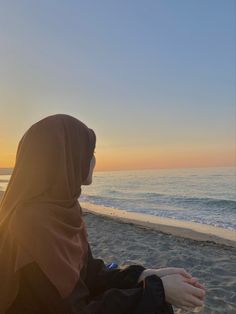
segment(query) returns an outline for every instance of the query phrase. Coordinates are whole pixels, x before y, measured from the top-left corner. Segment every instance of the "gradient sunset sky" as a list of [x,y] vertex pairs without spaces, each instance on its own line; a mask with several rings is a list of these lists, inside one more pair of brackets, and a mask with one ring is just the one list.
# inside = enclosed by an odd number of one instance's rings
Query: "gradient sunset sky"
[[97,136],[96,156],[97,160],[96,170],[113,170],[218,166],[233,166],[236,160],[235,127],[236,123],[235,94],[236,79],[235,68],[235,0],[229,0],[98,0],[42,0],[38,1],[26,0],[2,0],[0,6],[0,167],[13,167],[18,143],[23,134],[32,124],[45,117],[57,113],[71,114],[81,120],[96,132]]

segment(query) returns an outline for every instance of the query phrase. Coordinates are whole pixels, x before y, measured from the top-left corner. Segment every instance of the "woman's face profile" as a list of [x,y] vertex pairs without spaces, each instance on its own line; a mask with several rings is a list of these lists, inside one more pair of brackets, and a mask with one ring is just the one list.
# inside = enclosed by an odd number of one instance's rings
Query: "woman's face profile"
[[90,185],[92,183],[92,179],[93,171],[96,163],[96,159],[94,154],[90,162],[90,168],[88,176],[85,181],[82,182],[82,185]]

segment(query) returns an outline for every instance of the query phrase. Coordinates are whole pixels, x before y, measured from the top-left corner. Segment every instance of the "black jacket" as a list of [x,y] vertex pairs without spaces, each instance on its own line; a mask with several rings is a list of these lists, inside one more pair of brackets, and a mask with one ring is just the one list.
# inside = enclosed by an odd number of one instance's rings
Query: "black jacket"
[[28,264],[20,270],[20,286],[18,295],[6,314],[165,314],[174,314],[172,306],[165,302],[165,295],[162,281],[158,276],[154,275],[146,277],[143,281],[138,284],[137,282],[141,273],[145,268],[140,265],[131,265],[121,269],[108,269],[102,259],[94,259],[89,246],[89,251],[87,265],[82,269],[80,279],[69,297],[62,299],[58,291],[48,279],[35,262]]

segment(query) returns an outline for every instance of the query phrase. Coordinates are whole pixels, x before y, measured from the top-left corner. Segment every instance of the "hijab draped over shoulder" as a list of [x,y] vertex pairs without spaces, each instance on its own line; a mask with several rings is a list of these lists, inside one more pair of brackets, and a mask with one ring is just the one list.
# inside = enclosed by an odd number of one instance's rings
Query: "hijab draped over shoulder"
[[87,177],[89,173],[90,161],[94,153],[96,138],[94,131],[77,119],[71,116],[63,114],[56,114],[45,118],[32,125],[23,136],[18,145],[15,166],[6,190],[0,204],[0,314],[4,313],[10,306],[17,295],[19,287],[19,269],[31,262],[36,262],[59,292],[63,298],[67,297],[72,291],[80,277],[80,271],[86,263],[88,244],[86,228],[82,216],[82,211],[78,199],[81,193],[81,184]]

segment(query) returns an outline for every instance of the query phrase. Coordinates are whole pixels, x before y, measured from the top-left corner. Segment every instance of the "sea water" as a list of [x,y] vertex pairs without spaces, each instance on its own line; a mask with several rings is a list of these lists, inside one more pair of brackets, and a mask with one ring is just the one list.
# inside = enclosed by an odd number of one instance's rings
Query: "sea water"
[[[183,169],[161,169],[155,170],[98,172],[94,172],[93,181],[92,185],[88,186],[82,186],[82,191],[79,201],[88,202],[94,204],[136,212],[164,217],[173,218],[184,221],[189,221],[216,226],[232,230],[236,230],[236,168],[232,167],[226,167],[224,168],[205,168]],[[0,190],[5,191],[10,175],[1,175],[0,171]]]

